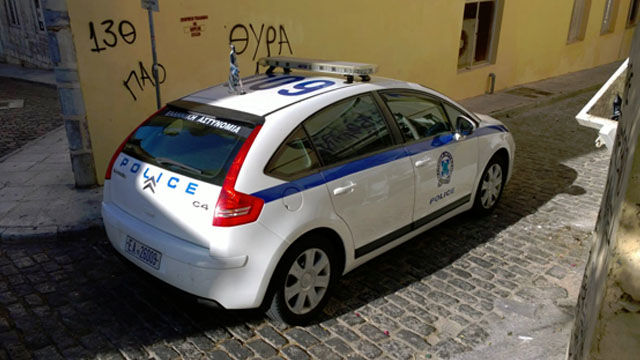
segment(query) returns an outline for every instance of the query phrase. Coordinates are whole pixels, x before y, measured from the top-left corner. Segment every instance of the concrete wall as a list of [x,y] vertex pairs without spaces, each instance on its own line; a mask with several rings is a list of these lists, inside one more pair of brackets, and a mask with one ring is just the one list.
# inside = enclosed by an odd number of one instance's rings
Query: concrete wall
[[[582,284],[576,311],[576,319],[568,352],[568,359],[588,359],[593,345],[598,347],[603,327],[597,325],[600,317],[609,313],[611,302],[618,302],[623,291],[618,288],[620,265],[624,265],[625,257],[621,255],[630,251],[631,255],[638,257],[637,267],[631,269],[631,282],[640,282],[640,251],[638,217],[638,209],[636,204],[640,203],[640,192],[637,186],[640,173],[640,165],[633,166],[634,155],[637,163],[640,159],[640,150],[636,147],[640,130],[640,80],[636,74],[640,65],[640,33],[635,33],[625,84],[625,91],[623,97],[622,117],[619,122],[609,167],[608,177],[596,226],[593,243]],[[640,346],[635,351],[627,348],[619,343],[610,348],[616,351],[602,354],[604,359],[636,359]],[[615,339],[622,340],[627,333],[613,334]],[[608,298],[602,304],[606,293]],[[636,336],[636,342],[640,337]]]
[[[166,102],[207,86],[224,81],[228,75],[228,44],[231,40],[238,50],[241,75],[253,74],[257,58],[271,54],[377,63],[380,67],[379,75],[418,82],[439,90],[455,98],[463,98],[484,93],[488,86],[488,73],[497,74],[497,89],[596,66],[626,57],[633,29],[625,28],[629,0],[620,0],[614,32],[600,35],[605,0],[593,0],[584,41],[566,44],[573,1],[541,0],[503,0],[494,63],[459,71],[457,65],[465,0],[402,0],[390,2],[357,0],[345,2],[334,0],[312,2],[287,0],[251,1],[172,0],[160,2],[160,13],[154,13],[159,61],[162,65],[161,76],[162,100]],[[151,78],[151,54],[147,15],[138,1],[120,0],[67,0],[70,21],[76,51],[81,90],[84,97],[88,124],[98,177],[101,181],[110,156],[121,140],[155,108],[154,84]]]
[[73,36],[70,26],[66,0],[48,0],[45,7],[45,14],[51,54],[51,59],[55,66],[55,75],[62,115],[65,125],[69,147],[71,160],[76,186],[81,187],[87,187],[94,186],[97,182],[90,136],[89,135],[87,116],[84,99],[78,74],[75,48]]
[[633,164],[626,194],[622,204],[613,252],[611,257],[602,306],[599,313],[591,315],[597,321],[592,341],[590,358],[596,360],[614,359],[616,360],[637,359],[640,349],[640,147],[636,147]]
[[[36,1],[32,0],[24,0],[14,1],[18,14],[19,24],[10,24],[8,13],[8,5],[5,0],[0,0],[0,61],[32,67],[51,69],[53,66],[49,54],[48,39],[44,22],[44,10],[36,8]],[[39,4],[44,7],[44,0],[40,0]]]

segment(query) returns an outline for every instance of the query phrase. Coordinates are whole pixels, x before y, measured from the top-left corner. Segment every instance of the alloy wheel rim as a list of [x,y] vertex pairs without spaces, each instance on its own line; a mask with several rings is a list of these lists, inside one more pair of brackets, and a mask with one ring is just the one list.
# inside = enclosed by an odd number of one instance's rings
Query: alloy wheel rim
[[294,314],[301,315],[305,314],[314,309],[322,300],[328,288],[330,279],[330,264],[328,256],[323,250],[316,248],[312,248],[306,250],[295,259],[290,268],[285,278],[284,291],[284,299],[287,306]]
[[503,178],[501,166],[496,163],[490,166],[482,180],[480,201],[482,205],[485,209],[489,209],[494,206],[497,201],[499,195],[502,187]]

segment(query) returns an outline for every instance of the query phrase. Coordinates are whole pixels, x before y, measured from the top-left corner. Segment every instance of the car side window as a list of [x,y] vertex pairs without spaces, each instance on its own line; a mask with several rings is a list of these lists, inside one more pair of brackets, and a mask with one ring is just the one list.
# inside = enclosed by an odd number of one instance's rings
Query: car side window
[[289,179],[302,176],[319,167],[320,163],[302,126],[300,126],[292,132],[276,151],[268,163],[265,169],[265,173],[280,178]]
[[405,141],[410,141],[422,139],[445,133],[452,132],[452,127],[445,114],[440,102],[413,93],[395,92],[386,92],[381,94],[398,125]]
[[366,94],[344,100],[329,106],[305,120],[304,125],[325,166],[333,164],[387,148],[393,144],[392,136],[384,118],[372,95]]

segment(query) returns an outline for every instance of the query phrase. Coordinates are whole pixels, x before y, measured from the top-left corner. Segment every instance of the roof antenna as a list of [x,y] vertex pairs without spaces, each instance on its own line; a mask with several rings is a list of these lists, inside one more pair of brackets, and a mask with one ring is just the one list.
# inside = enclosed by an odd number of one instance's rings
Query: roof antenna
[[230,66],[228,83],[229,85],[229,91],[230,93],[242,95],[246,93],[243,87],[242,82],[239,76],[239,69],[237,63],[237,57],[235,47],[233,44],[230,44]]

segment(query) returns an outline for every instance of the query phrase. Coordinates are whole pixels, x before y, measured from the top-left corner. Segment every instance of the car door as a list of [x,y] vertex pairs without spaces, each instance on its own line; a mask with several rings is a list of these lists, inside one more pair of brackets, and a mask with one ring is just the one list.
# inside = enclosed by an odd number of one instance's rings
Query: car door
[[413,209],[414,189],[413,166],[398,138],[394,138],[389,126],[372,94],[368,93],[343,100],[327,107],[305,121],[304,126],[323,164],[322,174],[326,182],[336,213],[344,220],[351,230],[357,257],[364,255],[382,246],[396,238],[395,234],[403,228],[411,226]]
[[415,197],[413,218],[416,226],[423,225],[469,201],[477,167],[477,138],[457,136],[447,113],[440,100],[427,94],[408,90],[392,90],[379,93],[392,114],[406,142],[406,150],[410,156],[415,175]]

